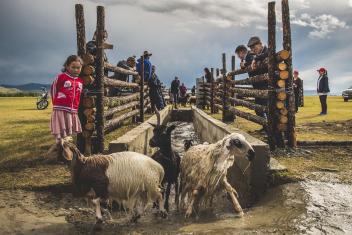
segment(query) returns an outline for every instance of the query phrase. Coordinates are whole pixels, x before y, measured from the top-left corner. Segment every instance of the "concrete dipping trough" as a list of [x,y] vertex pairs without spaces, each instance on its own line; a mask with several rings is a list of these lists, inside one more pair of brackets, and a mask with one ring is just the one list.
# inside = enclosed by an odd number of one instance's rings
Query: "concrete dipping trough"
[[[203,142],[214,143],[231,133],[238,133],[243,134],[253,147],[256,153],[256,158],[252,162],[249,168],[245,172],[248,162],[246,159],[235,158],[235,164],[228,170],[228,179],[231,185],[236,189],[239,194],[239,201],[243,207],[249,207],[262,196],[266,189],[267,185],[267,177],[270,159],[268,145],[245,132],[224,123],[208,115],[201,110],[193,106],[189,109],[183,109],[173,110],[171,106],[168,106],[160,112],[161,116],[161,122],[165,124],[170,121],[178,121],[193,122],[194,127],[197,134]],[[149,147],[148,143],[153,134],[153,127],[148,123],[156,123],[156,116],[154,115],[148,120],[119,138],[109,143],[109,153],[124,151],[134,151],[148,155],[152,155],[153,149]]]

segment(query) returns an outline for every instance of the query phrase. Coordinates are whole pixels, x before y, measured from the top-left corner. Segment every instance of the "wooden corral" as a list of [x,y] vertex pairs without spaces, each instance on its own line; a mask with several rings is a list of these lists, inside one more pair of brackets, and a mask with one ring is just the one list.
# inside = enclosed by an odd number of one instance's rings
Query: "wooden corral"
[[[150,106],[147,88],[144,84],[144,78],[140,79],[140,76],[137,71],[123,68],[113,65],[104,60],[104,50],[113,48],[114,46],[104,41],[105,24],[105,9],[101,6],[97,6],[96,47],[96,54],[92,55],[86,49],[85,23],[83,5],[77,3],[75,8],[76,12],[77,48],[77,54],[82,57],[84,63],[81,76],[84,82],[84,91],[81,98],[82,101],[79,110],[79,115],[83,130],[82,134],[78,135],[77,142],[79,149],[87,155],[94,153],[102,153],[104,150],[104,141],[105,135],[117,129],[126,119],[134,118],[131,120],[144,122],[144,114]],[[109,72],[114,72],[134,77],[138,83],[120,81],[111,78],[107,76]],[[130,91],[123,95],[110,96],[108,92],[109,88],[118,88]],[[143,55],[142,57],[142,65],[143,63]]]
[[[276,52],[276,21],[275,2],[268,2],[268,57],[264,60],[256,64],[256,69],[265,69],[267,73],[250,77],[240,80],[236,80],[235,76],[253,71],[251,67],[239,69],[235,69],[235,59],[232,55],[231,64],[231,71],[226,74],[226,55],[222,53],[222,69],[220,74],[219,69],[216,69],[216,77],[212,79],[211,83],[200,82],[198,91],[203,95],[197,97],[205,97],[199,103],[205,105],[210,105],[212,114],[222,109],[222,121],[227,122],[234,121],[236,115],[261,125],[267,130],[269,144],[271,149],[285,146],[284,138],[287,137],[287,142],[289,147],[294,147],[298,144],[296,143],[295,122],[295,102],[293,88],[292,63],[292,49],[289,7],[288,0],[282,0],[283,50]],[[260,82],[268,82],[267,89],[254,89],[250,86]],[[256,112],[256,115],[239,109],[235,106],[241,106]],[[253,99],[259,99],[266,100],[266,105],[253,103]],[[212,76],[214,70],[212,68]]]

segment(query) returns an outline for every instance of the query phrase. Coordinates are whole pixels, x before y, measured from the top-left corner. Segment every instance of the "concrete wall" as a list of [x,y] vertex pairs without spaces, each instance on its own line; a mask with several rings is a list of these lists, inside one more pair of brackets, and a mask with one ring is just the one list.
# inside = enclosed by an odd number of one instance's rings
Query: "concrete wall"
[[[153,149],[149,147],[149,141],[153,134],[153,126],[148,123],[156,124],[157,120],[155,114],[144,123],[143,123],[136,127],[117,139],[109,143],[109,153],[119,152],[124,151],[132,151],[141,153],[151,156],[153,153]],[[172,110],[172,106],[170,105],[163,109],[160,113],[161,119],[161,123],[163,124],[167,123],[171,115],[170,114]]]
[[231,167],[228,173],[228,177],[229,181],[239,194],[239,199],[242,206],[247,207],[257,200],[265,191],[266,187],[268,167],[270,158],[269,155],[269,149],[267,144],[236,128],[230,126],[218,120],[211,117],[196,107],[192,106],[193,121],[195,129],[202,141],[212,143],[216,142],[231,133],[238,133],[243,134],[253,147],[256,153],[256,157],[244,174],[243,173],[249,162],[245,159],[236,158],[234,166]]
[[[239,201],[243,207],[248,207],[260,197],[264,193],[266,186],[268,167],[269,162],[268,147],[265,143],[238,129],[232,127],[222,122],[211,117],[199,109],[192,106],[192,110],[186,109],[174,110],[169,106],[160,112],[161,116],[161,123],[166,124],[169,120],[178,121],[193,121],[195,129],[201,140],[211,143],[217,142],[227,135],[234,132],[243,134],[248,141],[252,144],[257,156],[243,176],[243,172],[249,162],[245,159],[236,159],[234,166],[229,169],[228,176],[229,182],[236,189],[240,196]],[[109,152],[132,151],[143,153],[149,156],[153,154],[153,149],[149,147],[149,141],[153,134],[153,128],[149,123],[156,123],[156,117],[155,115],[148,120],[119,138],[109,143]]]

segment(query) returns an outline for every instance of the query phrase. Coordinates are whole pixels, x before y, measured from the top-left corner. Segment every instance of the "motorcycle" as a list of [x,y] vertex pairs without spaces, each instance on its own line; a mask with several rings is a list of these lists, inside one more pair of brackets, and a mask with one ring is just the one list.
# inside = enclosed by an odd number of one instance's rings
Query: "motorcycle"
[[40,96],[38,96],[36,104],[37,105],[37,109],[39,110],[43,110],[47,108],[49,104],[48,97],[48,92],[45,87],[42,87],[42,91]]

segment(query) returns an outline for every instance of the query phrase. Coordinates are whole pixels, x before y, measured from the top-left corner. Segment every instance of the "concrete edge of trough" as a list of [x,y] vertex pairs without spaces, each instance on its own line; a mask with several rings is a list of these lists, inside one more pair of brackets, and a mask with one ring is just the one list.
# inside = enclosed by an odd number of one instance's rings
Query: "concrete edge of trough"
[[259,145],[268,147],[268,145],[264,142],[239,129],[226,124],[226,123],[223,122],[214,118],[207,114],[203,111],[194,106],[191,107],[194,112],[196,112],[204,118],[205,118],[214,125],[218,126],[220,128],[225,132],[229,134],[234,133],[234,132],[239,133],[245,136],[245,137],[251,144],[255,145]]
[[[124,151],[133,151],[146,154],[148,155],[153,153],[153,150],[149,146],[149,140],[153,133],[153,126],[148,123],[157,124],[157,119],[155,114],[147,120],[115,140],[114,140],[109,143],[109,153],[119,152]],[[172,106],[168,105],[167,107],[160,111],[161,123],[165,123],[169,117],[172,110]]]

